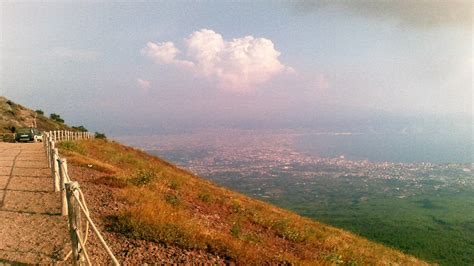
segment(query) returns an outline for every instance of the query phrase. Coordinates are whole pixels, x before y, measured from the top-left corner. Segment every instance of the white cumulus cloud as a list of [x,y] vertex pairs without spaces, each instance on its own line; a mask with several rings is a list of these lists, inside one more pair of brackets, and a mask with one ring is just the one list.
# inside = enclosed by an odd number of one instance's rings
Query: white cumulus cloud
[[158,43],[148,42],[146,47],[141,50],[141,53],[153,59],[156,63],[174,64],[185,67],[193,67],[193,63],[185,60],[179,60],[175,58],[180,52],[174,45],[172,42],[168,42]]
[[265,38],[256,38],[252,36],[247,36],[226,41],[220,34],[208,29],[202,29],[202,30],[194,32],[185,40],[184,44],[186,51],[184,60],[176,58],[180,53],[179,49],[171,42],[156,43],[148,42],[146,47],[141,50],[142,54],[153,59],[156,63],[165,64],[172,64],[186,69],[197,75],[208,78],[216,82],[218,87],[223,89],[241,92],[249,91],[254,89],[259,85],[269,80],[278,74],[286,72],[293,73],[293,69],[282,64],[279,60],[280,52],[276,50],[272,41]]

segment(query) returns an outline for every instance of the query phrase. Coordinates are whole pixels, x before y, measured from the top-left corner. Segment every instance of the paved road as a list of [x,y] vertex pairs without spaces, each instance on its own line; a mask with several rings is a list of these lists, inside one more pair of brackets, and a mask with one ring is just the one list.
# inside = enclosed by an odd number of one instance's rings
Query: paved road
[[60,194],[53,191],[53,183],[47,161],[42,144],[38,143],[0,143],[0,265],[6,263],[18,263],[41,264],[54,262],[62,259],[70,249],[70,243],[68,237],[67,218],[60,215]]

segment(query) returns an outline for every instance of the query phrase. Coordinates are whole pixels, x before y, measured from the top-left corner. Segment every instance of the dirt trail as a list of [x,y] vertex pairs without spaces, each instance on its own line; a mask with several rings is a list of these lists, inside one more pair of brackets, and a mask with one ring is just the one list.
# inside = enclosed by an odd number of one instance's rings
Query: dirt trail
[[61,260],[70,249],[67,225],[67,217],[60,216],[60,194],[54,192],[49,168],[42,144],[38,143],[13,144],[0,142],[0,264],[7,263],[15,264],[19,263],[38,264],[52,263]]

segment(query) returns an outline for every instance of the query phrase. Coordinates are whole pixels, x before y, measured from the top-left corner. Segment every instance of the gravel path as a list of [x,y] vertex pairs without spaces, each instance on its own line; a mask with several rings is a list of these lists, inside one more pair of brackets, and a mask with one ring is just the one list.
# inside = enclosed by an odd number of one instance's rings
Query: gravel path
[[0,265],[4,263],[11,264],[25,263],[30,264],[49,264],[60,261],[70,249],[70,245],[67,224],[67,217],[60,216],[60,194],[53,191],[53,184],[42,144],[36,143],[13,144],[0,142]]

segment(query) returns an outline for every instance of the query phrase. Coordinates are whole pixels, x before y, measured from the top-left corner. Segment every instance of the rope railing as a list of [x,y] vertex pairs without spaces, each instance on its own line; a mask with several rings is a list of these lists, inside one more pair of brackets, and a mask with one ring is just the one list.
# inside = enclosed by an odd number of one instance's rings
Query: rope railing
[[68,216],[69,226],[69,232],[71,239],[71,250],[62,261],[66,261],[72,254],[72,260],[74,265],[81,265],[85,264],[92,265],[89,254],[86,247],[90,228],[92,229],[114,265],[119,265],[118,261],[91,218],[89,212],[84,196],[81,190],[78,182],[71,180],[68,171],[66,158],[61,158],[55,144],[61,141],[68,141],[92,139],[95,137],[90,133],[86,132],[56,131],[51,131],[43,133],[45,139],[43,142],[46,154],[51,171],[51,175],[54,181],[54,192],[61,192],[61,215]]

